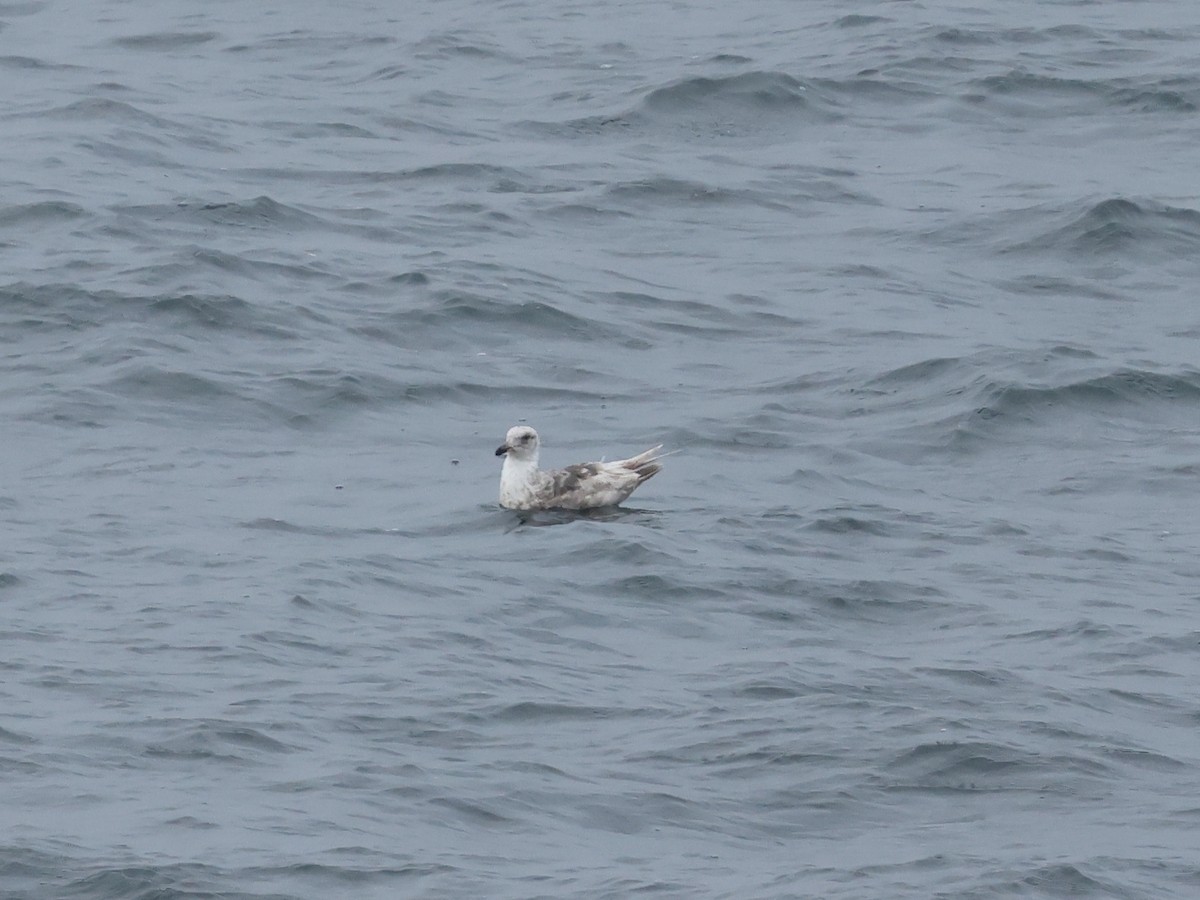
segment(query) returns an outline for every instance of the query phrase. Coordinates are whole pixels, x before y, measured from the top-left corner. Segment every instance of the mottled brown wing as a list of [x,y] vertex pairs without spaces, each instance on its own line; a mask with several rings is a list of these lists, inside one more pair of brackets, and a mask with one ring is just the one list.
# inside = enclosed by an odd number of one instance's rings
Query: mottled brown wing
[[558,496],[571,494],[578,490],[587,480],[596,476],[600,470],[600,466],[595,463],[583,463],[569,466],[565,468],[549,472],[554,495]]

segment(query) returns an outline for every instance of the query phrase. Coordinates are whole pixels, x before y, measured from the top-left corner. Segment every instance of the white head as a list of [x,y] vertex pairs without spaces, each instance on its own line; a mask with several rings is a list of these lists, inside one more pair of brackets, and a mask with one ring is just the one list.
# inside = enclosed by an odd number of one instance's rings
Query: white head
[[519,425],[509,429],[506,435],[505,442],[494,452],[498,456],[508,455],[512,459],[524,461],[526,460],[537,461],[539,449],[539,438],[537,433],[532,427]]

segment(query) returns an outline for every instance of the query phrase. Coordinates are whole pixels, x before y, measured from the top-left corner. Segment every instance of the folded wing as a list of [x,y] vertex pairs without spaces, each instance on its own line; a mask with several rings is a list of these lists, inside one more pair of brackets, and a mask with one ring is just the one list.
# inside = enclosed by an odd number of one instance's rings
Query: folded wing
[[662,470],[658,461],[661,444],[642,453],[624,460],[578,464],[544,473],[548,479],[545,506],[569,509],[584,509],[615,505],[625,500],[638,486]]

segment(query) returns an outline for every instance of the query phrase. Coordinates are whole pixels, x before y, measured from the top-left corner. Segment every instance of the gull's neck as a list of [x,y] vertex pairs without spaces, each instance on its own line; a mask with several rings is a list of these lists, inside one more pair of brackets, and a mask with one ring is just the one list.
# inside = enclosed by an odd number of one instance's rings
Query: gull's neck
[[533,505],[539,476],[538,465],[538,455],[536,451],[528,455],[520,456],[510,451],[505,457],[500,480],[500,504],[510,508],[527,508]]
[[526,455],[520,455],[510,451],[505,457],[502,469],[502,480],[508,482],[527,482],[532,475],[538,471],[538,452],[536,451]]

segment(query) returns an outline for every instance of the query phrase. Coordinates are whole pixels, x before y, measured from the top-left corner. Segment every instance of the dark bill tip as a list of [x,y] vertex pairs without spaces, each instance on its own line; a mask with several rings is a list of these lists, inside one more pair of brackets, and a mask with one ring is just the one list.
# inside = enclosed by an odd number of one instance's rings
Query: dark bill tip
[[495,452],[495,456],[502,456],[506,454],[511,448],[508,444],[504,444],[497,448]]

